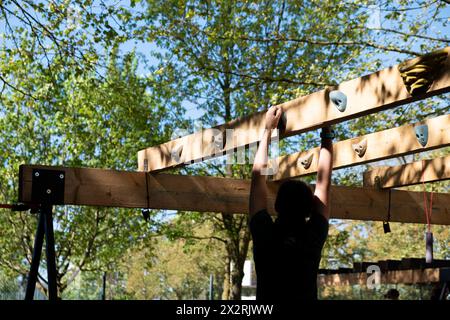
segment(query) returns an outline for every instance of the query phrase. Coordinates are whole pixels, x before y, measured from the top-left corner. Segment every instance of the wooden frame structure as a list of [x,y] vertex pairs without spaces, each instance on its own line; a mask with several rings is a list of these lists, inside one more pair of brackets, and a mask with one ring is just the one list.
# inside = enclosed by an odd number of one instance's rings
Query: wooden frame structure
[[[435,283],[440,282],[442,269],[436,268],[430,268],[426,269],[398,270],[383,272],[380,275],[380,284],[408,284],[431,283]],[[357,273],[350,273],[322,275],[318,275],[318,285],[325,286],[338,286],[361,285],[367,285],[367,280],[370,275],[364,272],[359,272]]]
[[[53,167],[34,165],[21,165],[19,175],[19,201],[23,203],[22,208],[38,208],[39,218],[25,299],[32,299],[37,279],[44,236],[46,240],[47,268],[50,300],[57,300],[56,275],[52,207],[59,204],[181,210],[191,211],[233,213],[248,213],[250,181],[224,178],[183,176],[155,173],[162,170],[212,158],[258,142],[265,127],[263,111],[245,118],[238,119],[214,128],[203,130],[138,152],[138,172],[131,172],[86,168]],[[391,108],[450,91],[450,46],[437,52],[407,61],[399,65],[304,96],[280,105],[284,116],[279,134],[282,138]],[[333,167],[339,168],[450,145],[450,114],[416,124],[421,126],[428,125],[429,140],[419,145],[412,133],[415,125],[408,125],[337,143]],[[331,218],[418,223],[424,223],[422,193],[406,191],[333,186],[331,190]],[[312,159],[305,170],[298,170],[298,159],[308,156],[308,152],[286,156],[280,159],[280,171],[275,175],[274,180],[290,178],[315,172],[317,165]],[[434,193],[432,224],[450,225],[450,194]],[[279,182],[269,181],[269,213],[274,214],[273,206]],[[313,155],[319,153],[317,148],[309,151]],[[336,100],[336,91],[340,99]]]
[[379,267],[379,280],[380,284],[415,284],[444,283],[450,281],[450,260],[435,260],[431,263],[426,263],[425,259],[415,258],[405,258],[401,260],[388,260],[376,262],[362,262],[354,263],[353,269],[349,268],[342,268],[334,270],[329,270],[319,269],[318,276],[318,285],[327,286],[338,286],[361,285],[366,285],[369,276],[373,275],[374,269],[367,269],[370,267]]
[[[20,172],[19,201],[25,203],[33,203],[32,195],[33,191],[33,170],[38,169],[62,171],[65,177],[65,183],[63,204],[74,205],[105,206],[209,212],[240,213],[244,214],[248,213],[248,203],[250,187],[250,180],[194,176],[184,176],[168,174],[155,174],[139,172],[130,172],[99,169],[35,166],[21,165]],[[385,221],[388,215],[389,197],[389,191],[381,191],[370,188],[332,186],[331,194],[332,212],[332,218],[362,220]],[[426,223],[423,213],[423,194],[419,192],[392,190],[391,195],[391,203],[390,222]],[[450,225],[450,194],[440,193],[435,193],[433,197],[433,209],[432,224]],[[268,206],[271,214],[275,214],[273,207],[279,182],[269,182],[269,201]]]
[[[450,46],[440,51],[448,54],[440,69],[435,71],[434,80],[427,92],[419,95],[411,96],[408,92],[405,82],[401,75],[401,66],[394,66],[363,77],[345,82],[335,87],[330,87],[303,97],[298,98],[280,105],[286,117],[285,131],[281,133],[281,137],[286,137],[319,128],[328,124],[333,124],[384,110],[450,91]],[[243,147],[259,141],[265,126],[264,122],[265,112],[259,112],[245,118],[237,119],[225,124],[210,129],[206,129],[165,143],[158,146],[147,148],[138,152],[138,170],[154,172],[183,165],[208,158],[220,156],[239,147]],[[329,95],[332,90],[339,90],[347,96],[347,104],[344,113],[334,107]],[[403,64],[419,63],[420,57],[403,62]],[[220,135],[221,146],[217,147],[213,143],[218,140],[218,135]],[[173,158],[172,153],[176,150],[178,157]],[[230,134],[226,133],[226,129],[234,129]]]
[[[421,182],[427,183],[446,180],[450,179],[450,154],[449,156],[433,159],[413,162],[405,165],[378,167],[364,173],[363,176],[363,185],[366,187],[392,188],[413,185],[423,183]],[[450,136],[450,129],[449,132],[448,136]]]
[[[410,124],[395,128],[373,133],[363,136],[338,142],[333,145],[333,168],[337,169],[401,156],[430,150],[445,147],[450,145],[450,114],[419,122],[414,124]],[[310,150],[295,153],[285,156],[279,157],[273,161],[277,161],[278,168],[278,172],[274,175],[273,180],[280,180],[297,177],[310,174],[317,172],[318,159],[320,147],[317,147]],[[428,143],[423,147],[417,140],[414,128],[423,125],[428,126]],[[361,143],[365,143],[367,149],[362,157],[353,149]],[[308,168],[303,167],[300,163],[302,159],[306,159],[312,156],[312,161]]]
[[[238,119],[218,127],[205,130],[138,152],[139,170],[151,173],[78,168],[24,166],[20,167],[19,200],[25,203],[32,203],[32,169],[62,170],[65,174],[64,204],[183,210],[207,212],[248,213],[249,181],[208,177],[194,177],[160,174],[155,173],[164,169],[184,165],[195,160],[201,160],[206,156],[216,156],[259,141],[260,134],[264,128],[264,113],[260,112],[243,119]],[[358,117],[450,91],[450,46],[434,53],[409,60],[401,64],[303,97],[281,104],[285,118],[284,128],[279,137],[285,137],[349,119]],[[334,143],[333,166],[336,169],[433,149],[450,145],[450,114],[439,117]],[[334,186],[332,190],[333,218],[386,221],[389,192],[370,188],[355,188]],[[278,163],[278,171],[269,183],[270,195],[269,211],[273,214],[273,203],[278,185],[276,181],[316,173],[319,147],[310,150],[272,159]],[[418,223],[426,222],[419,209],[423,204],[418,193],[394,190],[391,194],[391,221]],[[450,224],[449,206],[449,194],[435,194],[432,223]],[[218,146],[212,142],[217,138],[224,138],[225,129],[236,129],[245,130],[244,141],[235,135],[226,136],[220,152],[205,148],[205,144]],[[412,70],[414,74],[406,73],[411,79],[424,78],[430,84],[417,94],[412,95],[410,80],[405,75],[405,70],[419,63],[420,68]],[[345,108],[334,107],[335,102],[330,94],[331,90],[338,90],[346,99]],[[425,144],[419,142],[415,134],[415,128],[425,126],[428,130],[428,139]],[[175,164],[172,155],[174,148],[180,157]],[[422,67],[426,61],[436,63],[426,68]],[[310,162],[306,167],[301,160],[310,157]],[[423,70],[431,70],[423,75]],[[441,177],[435,176],[433,181]]]

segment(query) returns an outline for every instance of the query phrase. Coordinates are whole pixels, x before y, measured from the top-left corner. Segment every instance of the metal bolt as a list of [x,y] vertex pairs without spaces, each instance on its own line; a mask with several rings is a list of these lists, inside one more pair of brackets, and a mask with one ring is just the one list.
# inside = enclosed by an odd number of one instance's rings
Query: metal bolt
[[64,174],[61,174],[59,175],[60,179],[64,179]]
[[51,194],[51,189],[48,189],[46,190],[47,194]]
[[39,172],[35,172],[35,177],[39,177]]

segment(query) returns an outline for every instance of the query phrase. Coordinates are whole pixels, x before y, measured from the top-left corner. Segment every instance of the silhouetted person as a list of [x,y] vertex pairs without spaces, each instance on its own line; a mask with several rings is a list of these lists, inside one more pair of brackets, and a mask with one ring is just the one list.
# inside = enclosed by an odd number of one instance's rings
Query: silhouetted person
[[283,183],[279,188],[275,204],[277,218],[274,223],[267,210],[267,189],[264,171],[267,166],[269,144],[272,130],[276,128],[282,112],[280,107],[270,107],[266,114],[266,129],[256,153],[252,173],[252,179],[250,195],[250,228],[253,239],[253,249],[257,279],[257,291],[256,296],[257,300],[265,299],[279,300],[302,299],[312,300],[317,299],[317,274],[320,262],[322,249],[328,234],[329,204],[332,164],[332,152],[331,131],[328,127],[322,129],[322,145],[319,156],[317,181],[314,193],[305,182],[291,180]]
[[389,289],[385,295],[384,296],[385,299],[390,300],[399,300],[399,291],[396,289]]

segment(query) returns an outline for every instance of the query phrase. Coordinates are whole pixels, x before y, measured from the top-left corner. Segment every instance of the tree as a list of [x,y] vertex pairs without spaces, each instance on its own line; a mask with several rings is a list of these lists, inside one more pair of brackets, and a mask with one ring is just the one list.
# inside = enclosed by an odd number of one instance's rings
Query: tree
[[[411,9],[412,5],[401,2],[398,6],[388,2],[378,9],[385,13],[384,19],[400,24],[403,28],[372,27],[367,25],[371,14],[369,1],[346,2],[336,1],[238,1],[161,1],[147,0],[146,27],[135,34],[146,36],[148,41],[153,41],[166,52],[158,52],[155,56],[163,61],[161,67],[177,68],[179,77],[185,80],[179,90],[189,102],[205,112],[200,119],[207,127],[267,108],[271,105],[356,76],[367,70],[376,71],[380,66],[381,57],[375,54],[388,52],[417,55],[423,51],[412,48],[411,39],[441,45],[449,42],[445,39],[426,35],[428,24],[421,20],[409,21],[400,12]],[[243,264],[247,256],[250,238],[245,215],[210,215],[215,224],[215,235],[223,242],[228,254],[225,275],[223,299],[240,299]],[[249,165],[226,164],[224,171],[221,161],[213,161],[205,165],[188,168],[184,171],[242,178],[249,178]],[[302,137],[284,141],[284,150],[292,150],[293,145],[308,148],[313,144],[317,134],[312,133]],[[419,2],[419,6],[428,10],[436,10],[436,16],[443,8],[443,4]],[[337,128],[341,138],[350,132],[352,126],[341,125]],[[230,264],[235,266],[231,272]],[[378,42],[383,35],[384,41]]]
[[[136,150],[168,140],[174,128],[190,128],[184,118],[186,104],[205,113],[199,120],[207,127],[264,109],[271,105],[386,67],[399,60],[448,45],[448,35],[440,33],[448,23],[443,10],[447,4],[443,1],[388,1],[381,4],[370,1],[231,1],[131,0],[129,6],[93,0],[55,1],[5,0],[0,3],[0,20],[3,26],[0,56],[0,120],[1,198],[2,202],[10,202],[16,195],[18,165],[25,162],[48,164],[88,166],[134,170]],[[149,249],[155,228],[147,228],[134,211],[113,209],[64,207],[56,210],[59,289],[62,293],[81,270],[107,271],[117,269],[116,258],[137,243],[148,243]],[[169,227],[161,229],[167,234],[192,241],[210,238],[222,245],[225,252],[223,298],[240,299],[244,263],[251,242],[245,215],[184,213],[169,225],[178,230],[174,235]],[[35,218],[25,213],[0,214],[0,266],[10,273],[25,274],[28,268],[35,225]],[[434,99],[361,118],[336,126],[339,140],[387,127],[446,113],[449,107],[445,99]],[[365,244],[364,230],[373,230],[371,225],[339,222],[332,230],[325,252],[324,264],[344,264],[374,254]],[[186,168],[181,172],[245,178],[249,177],[249,166],[217,160]],[[128,39],[156,46],[152,53],[159,65],[153,66],[144,58],[132,52],[122,54],[120,49]],[[283,153],[309,148],[318,144],[317,131],[301,135],[281,142]],[[337,172],[333,182],[348,185],[361,183],[358,174],[365,166]],[[193,225],[211,223],[211,229],[199,239],[192,232]],[[138,75],[138,65],[148,72],[147,76]],[[372,18],[379,14],[381,24]],[[45,289],[45,277],[39,279]]]
[[[158,238],[153,250],[149,253],[147,248],[132,249],[129,254],[124,257],[124,272],[127,276],[126,284],[127,292],[135,299],[179,299],[208,299],[209,276],[212,274],[216,280],[220,275],[223,268],[224,253],[221,247],[214,241],[206,237],[210,231],[210,226],[205,224],[200,226],[196,225],[192,235],[200,240],[194,243],[190,240],[178,239],[172,235],[168,239],[165,235]],[[215,283],[215,292],[220,288],[220,284]]]
[[[141,147],[165,138],[164,126],[169,120],[159,100],[151,94],[152,79],[143,79],[136,75],[136,60],[133,54],[119,58],[114,47],[110,54],[107,71],[102,79],[88,69],[65,71],[64,61],[60,61],[59,78],[54,84],[49,79],[50,74],[36,66],[31,53],[29,60],[1,61],[1,68],[8,68],[9,74],[19,80],[32,75],[33,81],[28,80],[27,86],[34,89],[33,95],[39,100],[24,96],[15,89],[3,93],[1,112],[4,116],[0,119],[2,159],[1,202],[11,202],[16,199],[18,166],[23,163],[55,164],[73,166],[87,166],[126,169],[134,168],[137,162],[136,151]],[[56,207],[55,216],[55,234],[58,290],[61,294],[82,270],[115,270],[117,258],[132,245],[139,243],[150,243],[152,232],[144,222],[138,211],[125,209],[73,207]],[[37,218],[26,212],[4,212],[0,217],[2,227],[0,265],[10,273],[26,275],[29,267]],[[39,275],[39,284],[46,291],[46,277]],[[23,50],[27,50],[28,38],[24,37],[22,44]],[[55,62],[53,69],[58,68]]]

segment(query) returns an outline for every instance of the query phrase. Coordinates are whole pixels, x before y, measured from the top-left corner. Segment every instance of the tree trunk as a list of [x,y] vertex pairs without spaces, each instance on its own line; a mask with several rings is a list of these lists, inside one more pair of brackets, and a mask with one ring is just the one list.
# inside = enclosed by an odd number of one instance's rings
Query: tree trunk
[[230,294],[230,260],[228,256],[226,259],[226,260],[224,276],[223,285],[222,300],[229,300]]
[[231,276],[231,285],[230,300],[241,300],[242,284],[242,280],[244,275],[243,268],[241,268],[236,262],[235,266],[232,271]]
[[[241,300],[242,283],[244,263],[247,255],[250,238],[246,221],[247,221],[247,216],[238,216],[222,213],[221,218],[220,228],[225,231],[226,243],[227,261],[222,299]],[[224,72],[222,81],[219,78],[219,84],[222,90],[223,95],[224,111],[223,117],[225,122],[232,121],[232,81],[231,77],[232,65],[230,61],[233,53],[231,49],[230,45],[226,45],[221,48],[221,54],[223,58],[222,65]],[[230,154],[226,168],[226,176],[233,177],[233,171],[232,162],[234,156]],[[227,11],[227,16],[231,16],[232,6],[225,9]],[[243,175],[241,178],[245,178]],[[231,270],[231,264],[233,267]]]

